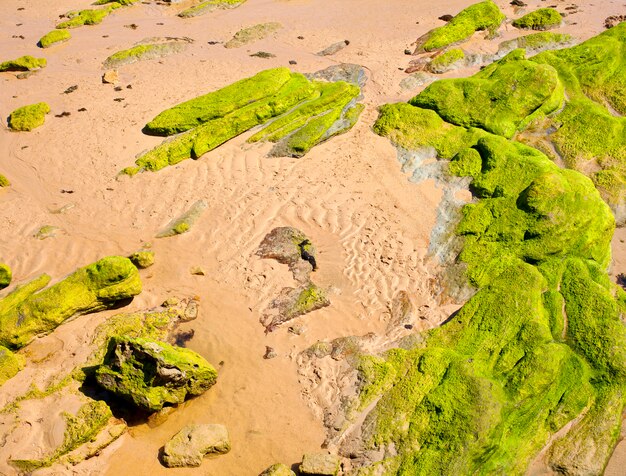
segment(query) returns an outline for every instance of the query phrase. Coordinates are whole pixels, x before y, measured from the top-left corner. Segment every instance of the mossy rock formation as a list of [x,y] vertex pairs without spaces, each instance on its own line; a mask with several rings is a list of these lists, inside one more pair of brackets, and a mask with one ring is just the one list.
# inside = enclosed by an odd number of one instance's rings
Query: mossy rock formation
[[499,9],[497,5],[491,0],[486,0],[470,6],[463,10],[454,17],[445,25],[432,30],[421,37],[416,42],[417,45],[414,54],[432,51],[440,49],[468,40],[476,31],[487,30],[495,32],[504,20],[505,17]]
[[12,276],[12,272],[9,266],[5,264],[1,263],[0,264],[0,289],[3,289],[7,287],[11,282]]
[[244,3],[247,0],[209,0],[200,2],[199,4],[186,9],[179,13],[178,16],[182,18],[189,18],[202,15],[215,10],[222,9],[229,9],[236,8]]
[[24,360],[21,355],[15,354],[5,347],[0,346],[0,386],[17,374],[24,366]]
[[202,394],[214,384],[217,378],[216,370],[203,358],[191,350],[173,346],[167,343],[141,338],[122,337],[111,337],[108,352],[104,359],[104,363],[96,370],[96,380],[101,387],[132,403],[142,410],[150,412],[158,411],[164,407],[183,403],[186,398]]
[[558,49],[570,46],[575,42],[571,35],[551,32],[537,32],[500,43],[498,51],[498,55],[504,56],[514,50],[520,48],[525,50],[527,57],[542,51]]
[[559,12],[552,8],[542,8],[535,11],[531,12],[512,22],[512,25],[517,28],[523,29],[542,30],[546,30],[558,27],[562,22],[562,18]]
[[17,109],[11,113],[8,119],[8,124],[9,128],[15,131],[30,131],[44,124],[46,114],[50,113],[50,108],[47,103],[42,102],[40,103],[24,106]]
[[50,47],[55,44],[68,41],[71,39],[71,35],[69,31],[64,29],[56,29],[58,30],[53,30],[45,35],[39,40],[38,45],[42,48],[46,48]]
[[48,333],[69,319],[84,314],[108,308],[121,300],[131,298],[141,292],[141,283],[137,269],[127,258],[112,256],[101,260],[78,270],[63,280],[44,290],[51,278],[47,275],[43,275],[28,283],[15,289],[0,302],[0,344],[13,349],[22,347],[30,342],[35,336]]
[[0,174],[0,188],[8,187],[10,186],[10,182],[4,175]]
[[16,59],[7,61],[0,63],[0,72],[17,71],[32,71],[43,68],[47,65],[47,60],[44,58],[36,58],[32,56],[27,55]]
[[186,38],[149,38],[130,48],[117,52],[107,58],[104,62],[103,69],[112,69],[124,65],[134,63],[139,61],[160,58],[184,51],[193,40]]
[[356,102],[360,92],[359,86],[344,81],[328,82],[307,79],[304,75],[292,72],[286,68],[276,68],[263,71],[252,77],[241,80],[216,91],[185,102],[160,113],[144,127],[144,132],[151,135],[170,135],[182,133],[136,159],[136,167],[124,168],[123,173],[131,175],[143,170],[156,171],[189,158],[197,158],[251,128],[274,120],[250,138],[250,142],[265,141],[276,143],[271,155],[302,157],[316,145],[336,135],[348,131],[356,122],[364,107]]
[[[598,163],[623,168],[620,134],[622,118],[609,114],[606,103],[621,111],[622,56],[626,26],[618,26],[576,47],[541,54],[529,60],[518,50],[470,78],[438,81],[408,103],[383,105],[374,130],[404,148],[449,160],[449,174],[468,177],[475,201],[464,206],[455,233],[464,240],[456,261],[463,263],[468,283],[479,291],[442,326],[425,334],[421,343],[393,349],[380,356],[362,356],[360,364],[360,411],[371,408],[361,426],[361,439],[344,450],[362,457],[360,474],[522,474],[545,446],[545,464],[565,474],[601,474],[618,439],[626,387],[626,329],[620,317],[625,310],[623,291],[612,284],[606,271],[610,261],[610,244],[616,220],[593,182],[575,170],[561,169],[543,152],[508,138],[524,139],[527,128],[564,151],[568,143],[595,144],[594,152],[612,158]],[[603,140],[595,136],[594,119],[610,116],[621,125],[602,129]],[[489,81],[500,77],[501,90]]]
[[114,10],[122,6],[120,2],[112,2],[105,7],[100,9],[90,9],[66,12],[65,17],[69,19],[56,25],[56,29],[67,29],[76,28],[85,25],[95,25],[100,23]]

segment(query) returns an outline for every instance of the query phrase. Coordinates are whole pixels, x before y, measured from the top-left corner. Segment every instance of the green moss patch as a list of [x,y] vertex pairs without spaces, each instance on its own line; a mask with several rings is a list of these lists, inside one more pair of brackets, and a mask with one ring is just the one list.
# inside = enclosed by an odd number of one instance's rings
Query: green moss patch
[[38,45],[43,48],[47,48],[53,45],[58,43],[67,41],[71,39],[71,35],[70,32],[64,29],[53,30],[45,35],[39,40]]
[[15,131],[30,131],[44,124],[46,114],[50,113],[50,107],[44,102],[35,104],[24,106],[17,109],[11,113],[8,119],[8,124],[9,128]]
[[27,55],[16,59],[7,61],[0,63],[0,72],[15,71],[31,71],[43,68],[47,65],[47,60],[44,58],[37,58]]
[[204,392],[214,384],[217,378],[216,370],[202,357],[189,349],[172,346],[166,343],[142,338],[114,337],[109,341],[109,351],[105,357],[104,362],[96,371],[96,378],[99,385],[118,396],[127,400],[142,409],[151,412],[160,410],[166,404],[173,405],[182,403],[187,397],[199,395]]
[[275,22],[268,23],[264,23],[255,25],[241,30],[236,33],[231,40],[223,45],[227,48],[237,48],[251,43],[265,38],[282,28],[282,24]]
[[184,51],[191,41],[190,39],[182,38],[180,39],[168,39],[163,41],[146,43],[142,43],[128,49],[117,52],[110,56],[104,61],[103,68],[108,69],[116,68],[123,65],[134,63],[139,61],[160,58]]
[[468,40],[476,31],[486,30],[495,31],[501,24],[504,21],[505,17],[494,2],[490,0],[486,0],[470,6],[463,10],[445,25],[429,32],[425,35],[417,40],[417,46],[415,53],[434,51],[458,43]]
[[246,0],[207,0],[209,1],[204,1],[199,4],[184,10],[178,14],[179,17],[184,18],[188,18],[202,15],[209,12],[220,9],[230,9],[235,8],[246,2]]
[[114,2],[101,9],[89,9],[77,11],[70,11],[64,15],[69,19],[56,25],[56,29],[67,29],[76,28],[85,25],[95,25],[100,23],[114,10],[123,6],[118,2]]
[[44,290],[51,277],[44,275],[16,289],[0,301],[0,344],[13,349],[22,347],[32,340],[35,336],[48,333],[68,319],[90,312],[106,309],[121,300],[133,297],[141,292],[141,283],[137,269],[127,258],[113,256],[106,258],[78,270],[63,280]]
[[0,386],[17,374],[24,366],[24,360],[22,356],[13,353],[8,349],[6,347],[0,346]]
[[559,12],[552,8],[541,8],[525,15],[513,21],[512,25],[517,28],[523,29],[542,30],[546,30],[560,26],[562,22],[562,18]]

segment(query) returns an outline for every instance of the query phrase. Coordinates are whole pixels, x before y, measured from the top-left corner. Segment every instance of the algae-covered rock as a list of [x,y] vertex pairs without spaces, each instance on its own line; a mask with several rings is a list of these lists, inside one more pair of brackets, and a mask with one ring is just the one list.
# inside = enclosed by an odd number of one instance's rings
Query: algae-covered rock
[[269,467],[258,476],[296,476],[294,472],[286,465],[281,463],[277,463]]
[[39,40],[38,45],[42,48],[48,48],[55,44],[68,41],[72,38],[70,32],[64,29],[55,29],[45,35]]
[[90,441],[97,436],[100,431],[104,428],[112,416],[111,410],[105,402],[90,400],[79,408],[78,412],[74,415],[67,413],[63,414],[66,424],[66,426],[63,438],[63,443],[51,454],[43,459],[35,460],[24,460],[14,459],[10,460],[11,464],[17,467],[23,471],[30,472],[36,469],[50,466],[63,456],[77,448],[81,445]]
[[526,55],[529,56],[543,51],[563,48],[571,45],[575,41],[571,35],[551,32],[537,32],[500,43],[498,51],[498,56],[503,56],[516,49],[521,48],[526,50]]
[[291,272],[294,273],[294,278],[298,281],[302,281],[300,268],[303,264],[307,280],[312,269],[317,268],[316,257],[316,250],[307,236],[301,231],[292,227],[277,227],[265,236],[256,253],[260,257],[266,259],[274,259],[280,263],[288,265]]
[[21,107],[15,110],[8,116],[8,127],[15,131],[30,131],[44,124],[46,114],[50,113],[50,108],[47,103],[42,102],[40,103],[34,104]]
[[233,38],[224,44],[224,48],[237,48],[248,44],[265,38],[282,28],[282,24],[275,22],[269,22],[255,25],[241,30],[236,33]]
[[425,90],[410,101],[412,105],[436,111],[445,121],[462,127],[480,127],[488,131],[508,138],[534,118],[551,113],[560,107],[564,100],[563,87],[555,69],[549,66],[540,64],[524,59],[523,50],[515,50],[500,61],[489,66],[470,78],[463,78],[438,81],[428,86]]
[[65,14],[65,17],[69,19],[56,25],[56,29],[67,29],[76,28],[85,25],[95,25],[100,23],[114,10],[123,6],[118,2],[114,2],[103,8],[99,9],[89,9],[77,11],[71,11]]
[[8,265],[1,263],[0,264],[0,289],[6,288],[11,282],[12,278],[12,273],[11,269]]
[[181,403],[188,397],[200,395],[210,388],[215,383],[217,376],[215,369],[203,358],[191,350],[170,345],[166,343],[143,338],[113,337],[109,343],[109,350],[102,365],[96,370],[96,380],[101,387],[145,410],[151,412],[158,411],[165,405],[176,405]]
[[4,175],[0,174],[0,188],[8,187],[10,186],[10,182]]
[[427,69],[434,74],[442,74],[451,70],[465,62],[466,57],[464,52],[459,48],[453,48],[436,57],[428,64]]
[[110,69],[144,60],[160,58],[184,51],[189,44],[194,41],[189,38],[169,38],[149,38],[128,49],[117,52],[107,58],[103,64],[103,69]]
[[337,476],[339,473],[341,460],[335,455],[328,453],[311,453],[303,455],[303,459],[301,464],[299,467],[300,474],[304,475],[319,476]]
[[60,230],[61,229],[57,227],[52,225],[45,225],[40,227],[37,231],[32,237],[42,240],[49,238],[55,237]]
[[224,425],[216,424],[191,424],[186,426],[169,440],[165,445],[162,456],[162,460],[165,466],[170,467],[197,467],[201,465],[203,458],[207,455],[217,455],[227,453],[230,449],[230,441],[227,429]]
[[0,346],[0,386],[17,374],[24,366],[24,360],[21,355],[15,354],[5,347]]
[[68,319],[73,317],[107,308],[122,300],[130,298],[141,292],[141,283],[137,269],[127,258],[112,256],[101,260],[78,270],[63,280],[46,289],[42,289],[50,282],[50,276],[44,275],[16,289],[0,301],[0,344],[12,348],[19,348],[25,345],[36,336],[48,333]]
[[147,268],[153,265],[155,260],[154,256],[155,256],[154,252],[150,251],[140,251],[132,254],[129,258],[134,265],[141,269]]
[[520,18],[513,21],[512,25],[517,28],[523,29],[542,30],[546,30],[558,27],[562,22],[562,18],[559,12],[552,8],[541,8],[523,16]]
[[178,16],[182,18],[189,18],[202,15],[215,10],[222,9],[229,9],[236,8],[247,1],[245,0],[209,0],[199,3],[199,4],[186,9],[179,13]]
[[416,42],[417,46],[414,53],[415,54],[437,50],[469,39],[476,31],[487,30],[494,32],[498,28],[505,18],[505,17],[494,2],[490,0],[486,0],[470,6],[460,12],[445,25],[432,30],[421,37]]
[[161,238],[179,235],[188,232],[196,221],[208,206],[207,202],[203,200],[199,200],[192,205],[190,209],[177,218],[173,220],[165,227],[163,231],[158,234],[156,238]]
[[[236,136],[256,126],[277,118],[251,137],[250,142],[267,141],[277,143],[269,155],[301,157],[316,145],[353,127],[363,109],[363,105],[356,103],[361,92],[358,85],[342,81],[331,82],[311,81],[301,74],[291,72],[285,68],[276,68],[260,72],[255,76],[239,81],[212,93],[187,101],[161,113],[145,126],[144,132],[155,135],[170,135],[179,132],[185,132],[140,155],[135,162],[137,166],[124,169],[123,174],[132,175],[145,170],[155,171],[189,158],[198,158]],[[334,75],[346,74],[352,80],[363,81],[364,75],[350,65],[335,70]]]
[[27,55],[16,59],[7,61],[0,63],[0,72],[15,71],[32,71],[43,68],[47,65],[47,60],[44,58],[37,58]]

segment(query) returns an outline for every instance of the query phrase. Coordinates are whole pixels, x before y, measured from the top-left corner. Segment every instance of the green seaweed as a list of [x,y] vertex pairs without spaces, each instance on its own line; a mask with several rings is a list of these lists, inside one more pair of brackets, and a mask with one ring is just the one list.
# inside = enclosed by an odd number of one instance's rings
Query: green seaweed
[[178,16],[182,18],[188,18],[198,16],[219,9],[228,9],[235,8],[246,2],[246,0],[208,0],[200,3],[199,4],[186,9],[179,13]]
[[513,21],[512,25],[517,28],[523,29],[544,30],[555,28],[561,25],[562,21],[562,17],[560,13],[553,8],[540,8],[521,17]]
[[82,445],[94,439],[105,426],[112,417],[111,410],[105,402],[92,400],[82,405],[75,416],[69,413],[62,413],[66,423],[63,442],[53,453],[45,458],[38,460],[20,460],[14,459],[10,460],[11,464],[24,471],[30,472],[40,468],[51,466],[61,457]]
[[477,31],[484,30],[489,30],[493,32],[498,28],[505,18],[505,17],[494,2],[490,0],[486,0],[470,6],[463,10],[445,25],[430,31],[425,36],[418,40],[418,46],[415,53],[426,51],[431,51],[447,47],[447,46],[467,40]]
[[3,263],[0,263],[0,289],[3,289],[7,287],[11,283],[12,277],[12,273],[11,268],[7,265]]
[[17,71],[32,71],[46,67],[48,61],[44,58],[36,58],[32,56],[27,55],[16,59],[7,61],[0,63],[0,72]]
[[114,336],[109,340],[109,349],[104,359],[104,363],[98,367],[95,374],[98,385],[144,410],[152,412],[160,410],[165,405],[181,404],[187,397],[200,395],[213,385],[218,377],[215,369],[203,358],[193,351],[151,339]]
[[41,103],[34,104],[21,107],[15,110],[9,115],[8,122],[9,128],[15,131],[30,131],[44,124],[46,114],[50,113],[50,106],[42,101]]
[[127,258],[114,256],[105,258],[78,270],[63,280],[46,289],[42,290],[50,281],[50,276],[43,275],[27,284],[16,289],[0,301],[0,344],[13,349],[22,347],[30,342],[35,336],[48,333],[70,318],[109,307],[121,300],[133,297],[141,292],[141,283],[137,269]]
[[17,374],[24,366],[24,359],[21,355],[12,353],[7,347],[0,346],[0,386]]
[[89,9],[77,11],[72,11],[65,14],[65,16],[69,19],[56,25],[55,29],[67,29],[76,28],[85,25],[95,25],[100,23],[114,10],[122,6],[118,1],[107,4],[109,5],[101,9]]
[[71,36],[70,32],[64,29],[57,29],[51,31],[45,35],[39,40],[38,45],[42,48],[47,48],[57,43],[64,42],[70,40]]

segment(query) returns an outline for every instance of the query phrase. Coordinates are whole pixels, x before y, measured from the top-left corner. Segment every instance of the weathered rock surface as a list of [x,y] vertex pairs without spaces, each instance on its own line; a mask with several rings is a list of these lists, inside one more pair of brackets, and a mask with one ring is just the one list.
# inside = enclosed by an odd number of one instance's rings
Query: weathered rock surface
[[328,453],[316,453],[312,454],[304,454],[302,463],[299,468],[299,470],[302,475],[320,476],[336,476],[339,474],[341,462],[338,456]]
[[271,466],[262,472],[259,476],[297,476],[286,464],[278,463]]
[[230,449],[230,442],[228,432],[224,425],[216,424],[192,424],[186,426],[165,444],[162,456],[162,461],[165,466],[170,467],[197,467],[201,465],[203,458],[207,455],[217,455],[227,453]]
[[109,342],[109,350],[102,365],[96,370],[96,380],[100,386],[118,396],[131,402],[141,409],[151,412],[158,411],[165,405],[174,405],[182,403],[187,397],[200,395],[211,387],[217,379],[217,372],[203,357],[188,349],[173,346],[166,343],[143,338],[113,337]]

